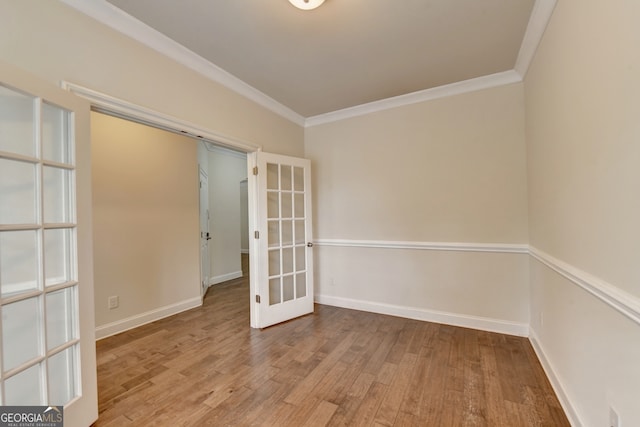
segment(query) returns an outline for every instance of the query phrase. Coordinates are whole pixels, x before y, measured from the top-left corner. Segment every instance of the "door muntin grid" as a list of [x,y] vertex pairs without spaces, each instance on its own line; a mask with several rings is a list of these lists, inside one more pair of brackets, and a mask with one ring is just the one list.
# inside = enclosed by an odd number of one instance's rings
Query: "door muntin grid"
[[2,335],[0,342],[0,405],[65,405],[80,394],[76,211],[75,200],[75,148],[73,136],[73,112],[0,84],[0,328]]
[[267,163],[267,220],[269,305],[281,304],[308,296],[307,279],[307,256],[305,231],[306,227],[305,204],[306,193],[304,168],[285,164]]

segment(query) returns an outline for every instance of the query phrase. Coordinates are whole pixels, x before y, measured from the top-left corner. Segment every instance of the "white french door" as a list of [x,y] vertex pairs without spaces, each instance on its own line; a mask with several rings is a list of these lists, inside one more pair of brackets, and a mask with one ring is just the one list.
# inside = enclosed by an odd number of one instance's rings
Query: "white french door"
[[0,329],[0,405],[64,405],[65,425],[88,426],[97,418],[97,399],[94,321],[91,224],[91,187],[89,139],[89,104],[73,95],[38,80],[8,65],[0,63]]
[[[253,178],[249,180],[253,187],[249,189],[249,193],[255,196],[250,202],[249,212],[256,212],[250,224],[253,243],[251,279],[253,293],[252,316],[252,326],[262,328],[313,312],[314,310],[311,196],[310,160],[260,152],[249,154],[249,166],[255,167]],[[257,202],[256,210],[250,205]]]

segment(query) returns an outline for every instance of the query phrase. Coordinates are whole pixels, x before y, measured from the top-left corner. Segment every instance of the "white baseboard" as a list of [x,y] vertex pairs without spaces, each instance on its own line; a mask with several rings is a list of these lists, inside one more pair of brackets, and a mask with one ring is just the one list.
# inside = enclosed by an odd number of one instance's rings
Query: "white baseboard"
[[209,284],[210,286],[230,280],[236,279],[244,276],[242,271],[235,271],[237,272],[228,273],[223,275],[215,276],[211,278],[210,279]]
[[534,329],[530,327],[529,335],[529,339],[540,362],[544,370],[546,375],[550,382],[572,427],[580,427],[584,425],[580,420],[577,413],[570,401],[560,380],[556,374],[556,371],[545,353],[538,337]]
[[241,249],[241,254],[249,254],[249,249]]
[[321,304],[401,317],[438,323],[512,335],[527,337],[529,333],[529,328],[528,324],[474,316],[431,310],[420,308],[392,305],[383,303],[366,301],[323,295],[315,295],[315,302]]
[[99,326],[95,329],[96,341],[155,321],[202,305],[201,297],[198,297],[156,309],[114,322]]

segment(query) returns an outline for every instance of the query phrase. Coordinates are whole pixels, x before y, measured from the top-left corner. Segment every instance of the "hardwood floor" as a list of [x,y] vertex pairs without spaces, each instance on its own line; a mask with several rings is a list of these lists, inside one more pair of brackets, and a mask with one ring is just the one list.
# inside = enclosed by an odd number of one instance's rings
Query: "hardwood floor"
[[94,426],[325,426],[569,426],[568,422],[527,339],[320,305],[314,314],[263,330],[249,328],[249,292],[247,279],[238,279],[210,288],[203,306],[97,342],[100,417]]

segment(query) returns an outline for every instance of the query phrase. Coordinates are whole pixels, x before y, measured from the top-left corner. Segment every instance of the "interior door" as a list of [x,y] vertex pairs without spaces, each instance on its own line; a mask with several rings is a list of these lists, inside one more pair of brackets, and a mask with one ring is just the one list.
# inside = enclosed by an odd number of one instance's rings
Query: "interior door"
[[252,318],[252,326],[262,328],[313,312],[313,268],[310,160],[259,152],[252,154],[250,160],[255,166],[253,178],[257,207],[253,225],[254,234],[253,238],[255,252],[252,275],[255,303]]
[[0,328],[2,332],[0,358],[0,405],[64,405],[65,425],[88,426],[97,418],[97,397],[92,257],[90,152],[89,147],[89,103],[10,66],[0,62]]
[[204,297],[210,282],[210,266],[209,243],[211,239],[210,230],[209,190],[208,189],[208,176],[204,170],[200,169],[200,190],[199,194],[200,218],[200,234],[201,276],[201,296]]

